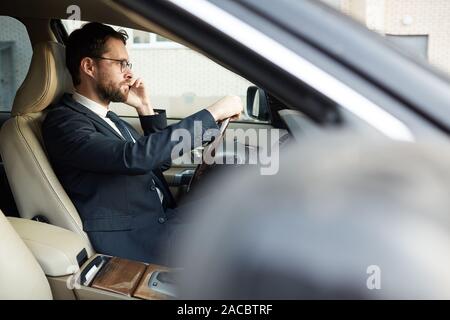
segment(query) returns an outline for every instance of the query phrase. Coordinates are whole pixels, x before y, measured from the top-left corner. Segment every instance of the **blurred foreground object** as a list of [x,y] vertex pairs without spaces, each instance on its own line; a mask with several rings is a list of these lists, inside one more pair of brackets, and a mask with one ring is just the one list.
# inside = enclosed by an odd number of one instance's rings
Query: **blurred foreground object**
[[449,195],[450,175],[450,156],[449,145],[445,143],[422,145],[384,141],[367,141],[344,135],[338,138],[323,137],[315,140],[314,144],[294,146],[280,157],[280,172],[273,176],[261,176],[256,167],[216,176],[210,183],[219,191],[209,197],[196,222],[179,245],[179,259],[185,268],[180,297],[192,299],[450,299],[450,199]]

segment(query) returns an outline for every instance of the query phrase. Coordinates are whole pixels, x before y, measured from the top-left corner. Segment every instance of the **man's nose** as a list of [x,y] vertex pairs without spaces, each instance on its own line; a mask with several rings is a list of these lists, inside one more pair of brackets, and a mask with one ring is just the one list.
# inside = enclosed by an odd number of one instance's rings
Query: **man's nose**
[[127,70],[124,75],[126,80],[129,80],[133,78],[133,75],[131,70]]

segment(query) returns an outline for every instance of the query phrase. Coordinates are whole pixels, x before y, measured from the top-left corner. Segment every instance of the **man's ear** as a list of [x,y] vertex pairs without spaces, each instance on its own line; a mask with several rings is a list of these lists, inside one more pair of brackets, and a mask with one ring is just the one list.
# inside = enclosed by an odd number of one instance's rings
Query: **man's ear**
[[92,58],[88,57],[84,57],[81,61],[80,66],[80,71],[93,78],[95,78],[96,73],[96,69],[97,67],[94,60]]

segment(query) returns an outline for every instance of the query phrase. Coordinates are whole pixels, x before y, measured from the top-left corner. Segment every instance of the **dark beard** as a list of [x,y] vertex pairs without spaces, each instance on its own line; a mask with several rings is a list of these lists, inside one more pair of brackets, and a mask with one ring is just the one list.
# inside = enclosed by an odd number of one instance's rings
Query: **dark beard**
[[111,102],[125,102],[128,98],[126,94],[125,94],[120,90],[120,86],[119,88],[115,88],[113,84],[110,82],[106,84],[106,85],[102,83],[97,83],[97,91],[101,99]]

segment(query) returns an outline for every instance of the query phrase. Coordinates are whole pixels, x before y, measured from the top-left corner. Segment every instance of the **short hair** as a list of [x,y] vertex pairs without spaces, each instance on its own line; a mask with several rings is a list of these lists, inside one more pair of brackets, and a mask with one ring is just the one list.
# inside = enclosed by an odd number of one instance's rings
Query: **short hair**
[[128,38],[128,35],[125,30],[115,30],[111,27],[97,22],[91,22],[85,24],[79,29],[72,32],[69,37],[66,46],[66,65],[72,77],[73,84],[76,86],[81,83],[79,67],[82,59],[86,57],[96,57],[100,56],[106,52],[106,43],[111,37],[120,40],[125,44]]

